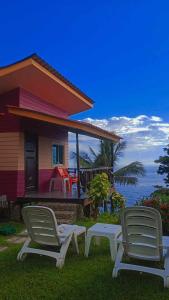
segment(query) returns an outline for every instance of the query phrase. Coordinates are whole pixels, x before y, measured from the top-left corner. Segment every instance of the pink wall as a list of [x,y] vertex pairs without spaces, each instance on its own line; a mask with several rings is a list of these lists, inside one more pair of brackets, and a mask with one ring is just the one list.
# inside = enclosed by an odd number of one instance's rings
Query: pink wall
[[11,91],[4,94],[0,95],[0,112],[5,112],[7,111],[6,106],[8,105],[19,106],[19,99],[20,89],[18,88],[16,89],[15,89]]
[[[34,110],[50,114],[56,116],[60,117],[67,118],[67,113],[58,109],[57,107],[53,106],[42,100],[35,97],[28,92],[19,88],[0,96],[0,112],[4,112],[5,114],[0,121],[0,133],[6,132],[7,133],[22,132],[26,131],[42,136],[61,141],[67,144],[68,137],[67,130],[53,125],[43,123],[38,121],[26,119],[21,119],[7,113],[7,105],[19,106],[25,108]],[[24,163],[23,161],[22,167],[16,164],[15,169],[9,166],[8,170],[0,169],[0,194],[7,194],[9,200],[15,200],[17,196],[20,197],[24,196],[25,192],[25,178]],[[40,167],[39,172],[39,192],[48,192],[49,188],[49,184],[50,180],[53,175],[54,166],[50,165],[51,166]],[[24,136],[23,134],[22,139],[23,143],[19,144],[18,149],[18,159],[22,156],[24,162]]]
[[68,113],[58,108],[57,109],[57,104],[56,102],[56,106],[51,104],[33,95],[29,92],[22,89],[20,89],[20,93],[19,106],[22,108],[24,108],[40,112],[55,116],[63,118],[67,118],[68,117]]
[[17,193],[17,171],[7,171],[3,170],[2,172],[0,169],[0,194],[6,194],[9,200],[15,200]]
[[17,175],[17,191],[16,195],[17,197],[21,197],[25,195],[25,171],[23,170],[18,170]]
[[0,132],[16,132],[20,131],[20,123],[18,119],[14,116],[7,113],[7,105],[18,106],[19,106],[19,88],[18,88],[2,95],[0,95],[0,112],[6,113],[5,114],[2,118],[1,116],[0,125]]
[[40,169],[39,172],[39,192],[48,192],[49,190],[50,179],[54,176],[54,170],[52,169]]
[[[5,194],[7,195],[9,201],[16,201],[16,197],[23,197],[25,194],[25,174],[24,170],[14,171],[1,171],[0,169],[0,195]],[[41,192],[48,192],[49,190],[50,178],[55,177],[54,170],[55,169],[41,169],[39,170],[38,183],[39,181],[38,187],[38,191]],[[59,179],[57,184],[59,191],[61,188],[61,183]]]

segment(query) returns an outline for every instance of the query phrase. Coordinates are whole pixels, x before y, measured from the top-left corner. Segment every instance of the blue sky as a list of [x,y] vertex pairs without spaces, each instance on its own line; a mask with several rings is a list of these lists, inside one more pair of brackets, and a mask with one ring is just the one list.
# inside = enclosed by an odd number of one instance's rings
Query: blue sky
[[[105,129],[115,129],[120,133],[118,120],[109,121],[114,117],[124,117],[129,118],[128,123],[130,124],[142,115],[146,116],[142,125],[137,122],[138,132],[135,128],[135,136],[131,139],[131,132],[128,128],[129,134],[123,134],[129,142],[129,149],[125,159],[129,162],[129,157],[133,158],[141,157],[144,162],[150,155],[149,164],[161,152],[162,146],[166,144],[169,132],[168,128],[169,118],[169,25],[169,1],[136,1],[132,0],[110,1],[73,1],[31,1],[16,1],[1,1],[1,11],[0,26],[1,30],[0,49],[0,65],[4,65],[36,52],[95,100],[95,108],[90,111],[77,115],[77,119],[86,119],[96,124],[100,120],[101,127],[103,120],[109,119]],[[134,145],[134,137],[138,139],[145,137],[153,145],[146,150],[140,148],[139,152],[135,152],[140,143]],[[160,118],[157,122],[152,120],[153,116]],[[152,126],[156,122],[156,131]],[[163,126],[157,126],[161,122]],[[141,132],[140,126],[144,126]]]

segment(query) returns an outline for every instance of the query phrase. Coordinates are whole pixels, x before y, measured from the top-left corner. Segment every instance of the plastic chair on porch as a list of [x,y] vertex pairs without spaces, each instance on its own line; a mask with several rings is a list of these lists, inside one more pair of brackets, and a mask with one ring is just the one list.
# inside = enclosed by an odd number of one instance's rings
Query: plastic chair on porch
[[71,183],[68,172],[66,172],[64,168],[60,167],[56,167],[56,172],[58,177],[59,176],[61,178],[62,182],[62,191],[65,192],[67,192],[65,191],[71,192],[72,188]]
[[57,176],[58,174],[62,180],[62,191],[67,192],[65,191],[71,192],[72,190],[72,185],[76,183],[77,183],[78,180],[76,175],[70,175],[67,169],[62,167],[56,167]]

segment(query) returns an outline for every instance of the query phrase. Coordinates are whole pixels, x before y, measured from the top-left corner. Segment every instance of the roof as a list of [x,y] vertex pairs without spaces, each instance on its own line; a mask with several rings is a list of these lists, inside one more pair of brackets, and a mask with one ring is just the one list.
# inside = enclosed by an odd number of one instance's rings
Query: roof
[[8,112],[16,116],[22,117],[25,118],[37,120],[39,121],[58,126],[62,126],[64,128],[68,129],[68,131],[72,132],[76,132],[80,134],[87,135],[97,138],[101,139],[105,139],[109,140],[113,142],[118,142],[120,139],[120,137],[112,132],[107,131],[102,129],[98,127],[85,122],[83,122],[67,119],[57,117],[42,113],[26,109],[16,107],[12,106],[8,106]]
[[68,85],[75,90],[80,94],[87,99],[93,104],[95,102],[82,91],[78,88],[71,82],[67,79],[59,72],[54,68],[38,55],[37,56],[36,52],[25,58],[14,63],[10,64],[6,66],[0,67],[0,70],[2,70],[8,67],[15,65],[19,63],[27,60],[31,58],[32,59],[37,62],[42,66],[57,77],[59,78]]
[[33,54],[21,60],[6,66],[0,68],[0,95],[15,88],[20,87],[28,91],[46,101],[51,103],[60,108],[66,111],[67,108],[69,115],[83,111],[93,107],[93,100],[68,80],[39,56],[37,54]]

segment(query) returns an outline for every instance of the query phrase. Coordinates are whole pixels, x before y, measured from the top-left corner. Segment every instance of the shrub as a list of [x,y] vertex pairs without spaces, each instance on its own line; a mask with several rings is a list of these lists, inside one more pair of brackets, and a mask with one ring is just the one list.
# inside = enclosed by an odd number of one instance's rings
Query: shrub
[[110,197],[111,197],[112,203],[112,210],[113,212],[117,212],[121,209],[125,207],[125,199],[122,194],[119,193],[115,191],[113,191]]
[[161,196],[162,195],[169,196],[169,189],[168,188],[164,188],[162,187],[154,191],[151,195],[152,196]]
[[92,215],[96,218],[98,215],[98,208],[99,206],[102,202],[107,200],[109,194],[110,188],[110,181],[109,183],[108,175],[105,173],[100,173],[102,174],[97,174],[91,181],[89,184],[88,196],[89,196],[92,201],[93,199],[93,209],[94,215]]
[[137,202],[136,205],[138,205],[155,208],[156,209],[160,212],[162,220],[163,230],[163,234],[169,234],[169,201],[168,199],[164,197],[164,193],[161,197],[159,193],[158,196],[158,197],[152,196],[153,194],[149,197],[151,198],[144,198]]
[[9,224],[5,225],[4,225],[0,227],[0,234],[3,235],[8,235],[15,234],[16,233],[16,229],[13,225]]

